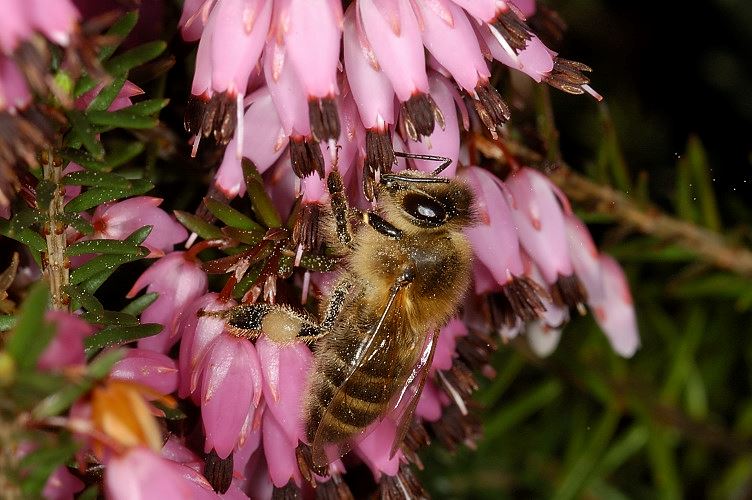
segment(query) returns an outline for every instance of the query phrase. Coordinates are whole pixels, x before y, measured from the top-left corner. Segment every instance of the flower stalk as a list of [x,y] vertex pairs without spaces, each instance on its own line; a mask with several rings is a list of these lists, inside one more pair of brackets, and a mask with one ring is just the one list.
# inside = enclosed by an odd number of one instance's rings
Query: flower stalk
[[52,151],[48,150],[45,155],[43,166],[43,178],[54,185],[53,193],[47,210],[48,224],[45,229],[45,235],[47,250],[44,260],[44,273],[50,285],[52,307],[57,310],[67,311],[69,306],[69,299],[63,290],[65,286],[69,284],[69,264],[65,255],[66,243],[66,225],[62,218],[64,205],[64,188],[61,183],[63,172],[63,166],[55,161]]

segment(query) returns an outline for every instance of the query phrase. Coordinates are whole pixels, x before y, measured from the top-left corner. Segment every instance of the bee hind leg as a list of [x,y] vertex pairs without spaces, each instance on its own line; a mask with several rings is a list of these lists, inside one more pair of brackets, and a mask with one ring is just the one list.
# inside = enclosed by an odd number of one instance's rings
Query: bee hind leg
[[324,329],[306,316],[284,305],[257,303],[237,306],[222,311],[208,312],[203,312],[199,315],[218,317],[224,320],[230,334],[255,341],[262,332],[271,340],[278,343],[289,343],[295,341],[313,342],[324,334]]

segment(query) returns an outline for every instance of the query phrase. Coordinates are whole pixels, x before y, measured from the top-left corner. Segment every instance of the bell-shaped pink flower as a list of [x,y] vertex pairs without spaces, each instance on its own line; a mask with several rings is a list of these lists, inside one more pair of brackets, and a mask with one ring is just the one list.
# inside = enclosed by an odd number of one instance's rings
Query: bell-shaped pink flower
[[0,54],[0,111],[6,110],[10,110],[11,112],[25,108],[31,102],[31,94],[26,81],[20,69],[14,61],[10,57]]
[[[36,30],[42,33],[46,38],[59,45],[66,46],[70,43],[70,35],[74,30],[80,17],[77,8],[68,0],[58,0],[51,3],[45,0],[28,0],[24,2],[19,2],[23,7],[25,12],[25,16]],[[10,0],[11,3],[16,0]]]
[[398,450],[393,457],[390,458],[391,449],[395,438],[397,429],[395,421],[391,418],[387,417],[380,422],[364,437],[358,442],[354,448],[355,452],[366,464],[370,468],[376,482],[380,480],[382,474],[393,476],[397,474],[402,456],[402,451]]
[[468,92],[473,92],[478,84],[486,81],[490,76],[490,72],[484,59],[474,30],[464,11],[450,0],[418,1],[423,29],[422,34],[423,43],[436,60],[446,69],[461,88]]
[[270,93],[267,88],[263,88],[253,93],[251,105],[244,114],[242,131],[244,136],[233,138],[225,150],[224,157],[215,178],[215,185],[230,199],[244,195],[246,190],[242,168],[241,158],[247,158],[252,161],[259,173],[263,173],[276,162],[283,152],[288,143],[288,139],[279,117]]
[[153,263],[136,281],[126,297],[131,298],[146,286],[148,292],[155,292],[160,295],[141,315],[141,323],[159,323],[165,328],[158,334],[138,341],[138,347],[164,353],[179,339],[177,326],[186,305],[207,291],[208,280],[198,261],[193,257],[185,252],[172,252]]
[[604,295],[600,298],[588,303],[594,312],[595,319],[606,335],[612,347],[616,353],[624,357],[632,357],[640,345],[640,340],[633,300],[626,277],[620,266],[612,257],[602,254],[599,258],[603,275]]
[[455,355],[457,339],[468,335],[468,330],[464,323],[457,318],[452,318],[441,330],[438,338],[433,360],[430,369],[432,374],[439,370],[445,371],[451,369]]
[[425,65],[425,57],[421,39],[420,24],[408,0],[361,0],[357,3],[360,22],[364,32],[382,70],[389,79],[399,100],[404,103],[417,93],[427,93],[429,88]]
[[199,474],[191,468],[163,458],[148,449],[141,447],[137,447],[127,451],[124,455],[113,457],[107,463],[104,482],[107,497],[113,500],[163,500],[169,498],[213,499],[217,497],[208,482]]
[[[218,0],[211,12],[199,45],[209,44],[208,53],[199,49],[200,54],[210,57],[211,75],[211,88],[197,88],[194,81],[193,95],[199,95],[205,92],[226,92],[231,95],[244,95],[252,69],[260,58],[270,25],[272,9],[272,0]],[[197,59],[197,74],[199,64]]]
[[513,219],[521,244],[540,270],[547,284],[553,284],[562,276],[570,276],[573,271],[565,230],[563,204],[568,208],[568,202],[546,176],[532,169],[525,167],[509,175],[505,183],[508,188],[506,192]]
[[213,6],[215,0],[186,0],[183,5],[183,9],[178,23],[183,40],[187,42],[198,40],[201,36],[210,11]]
[[486,45],[494,59],[514,69],[516,69],[526,74],[534,80],[539,83],[553,70],[556,53],[548,49],[537,36],[532,35],[530,40],[527,41],[526,47],[513,57],[505,48],[501,46],[489,27],[481,27],[479,30],[481,33]]
[[565,215],[566,232],[572,263],[575,273],[585,288],[589,303],[600,301],[605,294],[603,279],[602,267],[599,258],[599,253],[585,224],[572,213]]
[[227,334],[221,334],[215,338],[207,348],[201,363],[201,416],[206,437],[205,444],[205,453],[214,450],[220,458],[227,458],[245,435],[245,426],[250,425],[254,410],[258,406],[262,392],[260,367],[258,355],[253,345],[248,340]]
[[276,36],[284,37],[288,58],[295,68],[300,81],[310,99],[332,98],[338,93],[337,76],[337,68],[339,61],[340,43],[342,24],[342,5],[340,0],[275,0],[275,10]]
[[305,439],[305,435],[302,408],[312,362],[312,355],[310,349],[304,344],[299,342],[284,345],[268,340],[263,334],[256,343],[256,347],[261,365],[264,383],[263,388],[264,398],[266,402],[266,412],[271,414],[290,440],[297,445],[297,441]]
[[199,310],[209,312],[223,310],[233,306],[236,302],[222,300],[217,293],[212,292],[197,298],[186,307],[179,326],[181,339],[179,357],[179,384],[178,393],[181,398],[185,398],[195,393],[198,387],[200,371],[200,362],[203,358],[207,347],[218,336],[223,332],[226,323],[222,319],[206,315],[199,316]]
[[308,107],[302,86],[294,68],[287,57],[286,47],[277,44],[274,40],[270,40],[265,47],[263,61],[265,79],[278,115],[286,134],[290,136],[309,136],[311,132],[308,114]]
[[[443,126],[435,127],[433,133],[421,141],[409,141],[407,145],[409,152],[415,154],[439,156],[451,159],[450,165],[443,170],[440,175],[444,177],[453,178],[456,173],[460,147],[460,132],[452,84],[444,77],[436,72],[431,72],[429,76],[430,94],[443,115]],[[416,169],[427,172],[432,172],[441,164],[437,161],[421,160],[413,160]]]
[[85,364],[84,339],[93,333],[93,327],[87,322],[73,314],[60,311],[48,311],[45,315],[46,322],[51,323],[56,332],[37,362],[37,366],[40,370],[55,371],[74,365],[80,365]]
[[143,245],[151,251],[150,257],[159,257],[172,250],[174,245],[184,241],[188,235],[187,230],[170,215],[159,207],[163,199],[147,196],[137,196],[120,202],[103,204],[97,207],[91,221],[94,228],[94,233],[84,239],[111,239],[122,240],[138,229],[145,226],[153,226]]
[[415,415],[420,418],[430,422],[435,422],[441,419],[443,407],[449,404],[449,400],[445,392],[441,390],[432,379],[427,380],[415,411]]
[[373,50],[364,34],[357,26],[357,3],[352,3],[345,13],[343,46],[344,63],[350,88],[355,99],[362,122],[366,129],[374,129],[382,132],[395,123],[394,108],[394,90],[388,77],[382,72]]
[[499,285],[505,285],[524,272],[523,264],[521,259],[517,227],[505,195],[508,189],[497,177],[482,168],[471,166],[461,172],[460,176],[469,183],[476,195],[476,207],[479,223],[465,230],[472,245],[474,254],[490,273]]
[[277,420],[272,412],[267,408],[264,414],[262,427],[263,447],[269,475],[274,486],[278,488],[284,487],[292,480],[299,486],[303,485],[300,473],[295,451],[298,444],[297,440],[293,440]]
[[49,477],[46,482],[42,492],[42,497],[46,500],[72,500],[77,493],[81,492],[84,488],[85,484],[71,473],[66,466],[59,466]]
[[116,379],[133,381],[153,389],[159,394],[171,394],[177,389],[178,381],[178,372],[175,361],[163,354],[148,350],[135,348],[127,350],[125,356],[114,364],[109,375]]
[[29,19],[26,15],[23,2],[16,0],[9,0],[3,6],[3,14],[0,18],[0,48],[6,54],[11,56],[21,41],[28,39],[32,35],[34,30]]
[[508,10],[509,8],[503,0],[452,0],[454,4],[461,6],[467,13],[481,21],[487,23],[492,22],[500,13]]

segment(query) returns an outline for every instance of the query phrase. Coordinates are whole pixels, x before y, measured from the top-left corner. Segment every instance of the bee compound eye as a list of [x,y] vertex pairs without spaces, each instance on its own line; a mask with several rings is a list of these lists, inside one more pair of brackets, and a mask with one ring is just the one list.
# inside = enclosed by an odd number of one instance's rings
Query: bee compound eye
[[405,196],[403,200],[403,209],[411,216],[426,225],[435,227],[444,223],[447,217],[447,210],[441,203],[430,197],[413,193]]

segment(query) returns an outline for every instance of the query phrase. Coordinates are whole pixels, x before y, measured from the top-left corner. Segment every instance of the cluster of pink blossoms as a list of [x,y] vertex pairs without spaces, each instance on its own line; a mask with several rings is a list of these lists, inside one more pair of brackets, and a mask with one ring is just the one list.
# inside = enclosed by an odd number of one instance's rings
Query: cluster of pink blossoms
[[[489,58],[570,93],[593,93],[581,64],[559,58],[531,31],[525,19],[535,13],[535,2],[488,0],[356,0],[343,12],[340,0],[186,0],[181,25],[184,39],[199,41],[192,100],[185,121],[196,148],[204,137],[228,146],[214,182],[229,200],[246,191],[240,159],[248,158],[265,177],[266,187],[279,213],[288,214],[296,197],[308,208],[328,203],[325,177],[336,167],[344,178],[353,204],[367,206],[373,199],[373,183],[385,172],[408,168],[431,170],[436,166],[424,160],[396,160],[394,151],[443,156],[453,161],[441,175],[462,177],[476,193],[480,223],[467,231],[475,254],[473,290],[461,315],[442,328],[428,381],[417,406],[415,423],[398,454],[389,456],[396,424],[387,417],[343,459],[331,465],[328,476],[319,476],[307,466],[302,406],[314,355],[305,344],[279,345],[262,336],[254,343],[229,334],[223,321],[198,312],[222,310],[235,304],[226,294],[212,292],[198,253],[205,247],[174,251],[189,235],[152,197],[139,197],[99,207],[91,217],[94,235],[70,234],[70,243],[85,238],[123,239],[145,224],[153,227],[144,244],[157,260],[134,284],[129,297],[144,289],[160,295],[141,315],[142,322],[162,324],[162,333],[140,340],[111,371],[107,388],[73,407],[70,417],[105,428],[103,402],[131,393],[117,383],[137,383],[152,398],[173,393],[201,410],[195,428],[179,434],[145,430],[143,439],[121,439],[117,446],[82,437],[105,467],[105,484],[109,498],[266,498],[311,492],[330,498],[348,498],[344,474],[358,463],[366,464],[383,494],[422,491],[407,463],[421,464],[415,451],[432,437],[451,448],[474,440],[479,430],[471,412],[474,370],[493,375],[487,359],[494,343],[487,334],[491,323],[505,340],[525,331],[534,350],[544,356],[554,349],[572,308],[590,307],[617,354],[631,357],[640,343],[627,281],[615,260],[598,252],[584,224],[575,217],[565,196],[540,171],[514,165],[504,181],[480,166],[469,165],[459,130],[484,127],[495,137],[501,135],[510,110],[490,82]],[[40,369],[62,369],[84,363],[83,340],[92,329],[73,314],[56,319],[59,333],[40,360]],[[48,481],[47,497],[59,498],[81,490],[84,485],[62,467]],[[127,86],[114,106],[126,106],[137,89]],[[317,246],[310,238],[300,237],[294,244],[311,251]],[[310,279],[325,290],[326,276]]]

